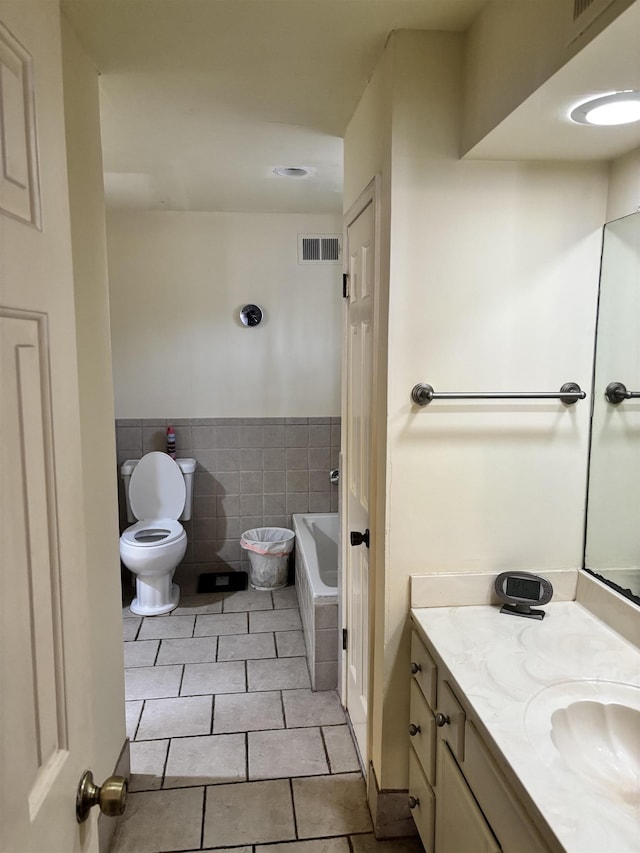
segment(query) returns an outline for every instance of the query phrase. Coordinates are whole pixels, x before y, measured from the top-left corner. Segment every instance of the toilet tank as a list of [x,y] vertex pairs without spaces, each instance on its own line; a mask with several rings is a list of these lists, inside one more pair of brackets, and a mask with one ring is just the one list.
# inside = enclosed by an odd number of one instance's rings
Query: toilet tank
[[194,474],[196,467],[196,460],[192,458],[180,458],[175,460],[182,472],[185,480],[186,491],[184,508],[179,520],[182,521],[187,521],[191,519],[192,511],[193,486]]
[[[193,482],[196,465],[196,460],[192,458],[179,458],[175,460],[183,474],[186,489],[184,509],[179,519],[181,521],[187,521],[191,519],[192,509],[193,487]],[[129,523],[133,523],[137,520],[130,506],[129,492],[130,478],[140,459],[128,459],[123,462],[121,468],[121,475],[123,482],[126,504],[127,519]]]

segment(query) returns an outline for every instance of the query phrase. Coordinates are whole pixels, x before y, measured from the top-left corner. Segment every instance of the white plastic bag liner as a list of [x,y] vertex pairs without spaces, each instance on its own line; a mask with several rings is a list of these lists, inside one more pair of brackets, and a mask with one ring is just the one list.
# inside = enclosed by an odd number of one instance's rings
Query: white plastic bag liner
[[244,532],[241,537],[240,544],[248,553],[250,564],[249,580],[252,587],[259,590],[272,590],[284,587],[287,583],[289,555],[293,549],[295,533],[289,529],[283,528],[264,527],[252,529]]

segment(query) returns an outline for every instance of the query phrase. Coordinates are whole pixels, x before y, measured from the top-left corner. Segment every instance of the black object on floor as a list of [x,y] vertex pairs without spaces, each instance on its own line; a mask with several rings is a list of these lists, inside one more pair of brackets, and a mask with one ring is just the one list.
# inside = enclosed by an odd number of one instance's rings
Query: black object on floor
[[248,577],[247,572],[242,571],[236,572],[216,572],[200,574],[198,580],[197,593],[204,593],[246,590],[248,586]]

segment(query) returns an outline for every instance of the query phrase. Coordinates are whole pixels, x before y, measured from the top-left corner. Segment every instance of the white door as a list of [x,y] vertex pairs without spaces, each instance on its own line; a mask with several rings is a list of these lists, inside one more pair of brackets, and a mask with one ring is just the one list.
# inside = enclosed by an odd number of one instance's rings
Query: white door
[[95,818],[79,827],[74,811],[79,777],[92,763],[88,626],[84,539],[82,530],[80,444],[73,292],[62,93],[58,2],[45,1],[0,2],[0,401],[0,852],[14,853],[63,853],[98,850]]
[[351,544],[352,535],[369,535],[370,521],[370,481],[372,404],[373,322],[375,271],[375,202],[372,194],[368,194],[363,205],[346,221],[349,295],[347,304],[346,345],[344,376],[345,389],[343,407],[343,529],[343,619],[347,634],[346,658],[344,662],[344,700],[354,731],[363,767],[368,763],[368,731],[370,627],[369,623],[370,549],[366,541],[359,544]]

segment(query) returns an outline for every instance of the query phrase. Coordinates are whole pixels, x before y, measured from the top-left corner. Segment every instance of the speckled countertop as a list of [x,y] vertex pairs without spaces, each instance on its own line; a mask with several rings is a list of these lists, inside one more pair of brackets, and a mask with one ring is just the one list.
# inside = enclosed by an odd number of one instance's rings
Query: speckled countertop
[[[617,778],[613,770],[614,784],[607,784],[607,772],[592,774],[589,779],[572,769],[556,749],[548,735],[551,712],[572,702],[587,699],[622,702],[640,710],[640,650],[625,640],[576,602],[558,602],[545,606],[546,617],[542,622],[499,614],[499,607],[483,606],[416,608],[411,611],[415,624],[429,639],[487,733],[544,817],[560,844],[571,853],[640,853],[640,788],[616,792]],[[640,761],[640,738],[632,745]]]

